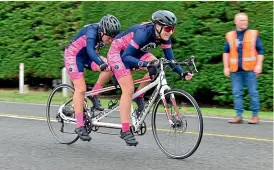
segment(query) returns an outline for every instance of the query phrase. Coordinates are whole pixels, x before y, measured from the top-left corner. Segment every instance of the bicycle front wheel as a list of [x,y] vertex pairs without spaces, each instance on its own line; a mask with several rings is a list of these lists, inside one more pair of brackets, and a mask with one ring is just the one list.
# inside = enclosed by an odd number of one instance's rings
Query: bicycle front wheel
[[155,106],[153,110],[152,117],[152,129],[155,140],[158,145],[164,154],[171,158],[178,159],[184,159],[192,155],[197,149],[201,141],[203,132],[203,120],[201,112],[199,107],[196,101],[190,94],[185,91],[178,89],[172,89],[166,92],[165,91],[164,99],[160,98],[156,101]]
[[79,137],[74,131],[75,127],[75,122],[71,121],[64,120],[62,117],[61,112],[67,117],[74,119],[75,117],[72,99],[74,92],[74,87],[71,86],[66,84],[60,84],[53,89],[49,96],[46,108],[46,114],[48,126],[52,134],[56,139],[58,141],[63,144],[71,144],[75,142],[79,139]]

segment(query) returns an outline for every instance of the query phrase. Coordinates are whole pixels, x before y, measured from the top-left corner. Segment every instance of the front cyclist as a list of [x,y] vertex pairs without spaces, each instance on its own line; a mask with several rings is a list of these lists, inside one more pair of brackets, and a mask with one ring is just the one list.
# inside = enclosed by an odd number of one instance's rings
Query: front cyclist
[[[177,23],[177,18],[172,12],[164,10],[160,10],[152,13],[152,22],[144,24],[138,24],[133,26],[129,28],[125,31],[117,35],[112,43],[108,53],[108,62],[122,90],[122,93],[120,101],[120,114],[122,126],[120,137],[125,140],[126,144],[130,146],[136,146],[138,143],[135,138],[130,128],[130,119],[131,101],[134,90],[133,79],[131,73],[131,68],[141,68],[146,66],[151,76],[152,75],[156,74],[156,66],[158,63],[157,59],[152,54],[147,52],[150,48],[154,48],[158,45],[161,45],[166,58],[169,60],[174,60],[174,55],[171,46],[171,42],[170,38],[174,31]],[[174,66],[172,69],[187,80],[191,79],[193,75],[189,73],[185,74],[184,73],[180,66]],[[141,95],[135,100],[140,111],[144,108],[143,95]],[[142,83],[138,89],[145,87],[149,83]],[[145,77],[149,76],[147,74]]]

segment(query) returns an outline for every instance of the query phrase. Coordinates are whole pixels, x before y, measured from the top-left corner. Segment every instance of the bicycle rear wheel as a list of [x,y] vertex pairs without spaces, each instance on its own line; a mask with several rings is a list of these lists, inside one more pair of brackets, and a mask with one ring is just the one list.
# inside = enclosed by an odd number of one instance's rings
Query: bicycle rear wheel
[[[164,154],[171,158],[178,159],[184,159],[192,155],[197,149],[201,141],[203,132],[203,120],[201,112],[199,107],[197,103],[193,97],[188,93],[182,90],[178,89],[171,89],[165,93],[165,101],[160,98],[156,101],[155,106],[153,110],[152,117],[152,129],[155,140],[158,145]],[[176,148],[177,146],[180,147],[182,148]]]
[[53,89],[49,96],[46,108],[46,112],[47,122],[49,128],[52,134],[56,139],[58,141],[63,144],[71,144],[75,142],[79,139],[79,136],[74,132],[75,126],[75,122],[73,121],[67,121],[62,118],[61,113],[61,112],[65,114],[65,116],[70,117],[68,118],[74,119],[75,118],[72,100],[73,95],[74,91],[74,87],[71,86],[66,84],[60,84]]

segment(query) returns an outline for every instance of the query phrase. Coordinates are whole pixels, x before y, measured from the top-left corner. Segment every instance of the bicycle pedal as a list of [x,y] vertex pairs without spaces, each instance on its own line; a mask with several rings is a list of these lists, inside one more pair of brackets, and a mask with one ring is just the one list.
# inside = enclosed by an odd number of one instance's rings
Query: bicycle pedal
[[146,122],[144,120],[143,122],[140,126],[139,129],[138,129],[135,131],[133,132],[135,133],[139,136],[141,136],[145,134],[147,130]]

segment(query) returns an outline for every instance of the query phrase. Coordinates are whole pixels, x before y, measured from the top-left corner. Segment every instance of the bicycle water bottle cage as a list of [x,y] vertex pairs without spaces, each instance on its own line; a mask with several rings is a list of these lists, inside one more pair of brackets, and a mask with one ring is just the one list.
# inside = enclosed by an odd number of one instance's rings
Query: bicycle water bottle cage
[[111,99],[108,104],[108,109],[113,109],[115,105],[119,104],[118,103],[118,100],[116,99]]

